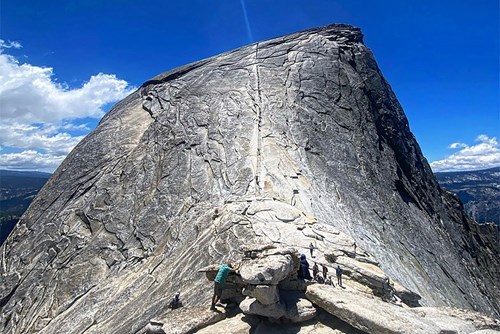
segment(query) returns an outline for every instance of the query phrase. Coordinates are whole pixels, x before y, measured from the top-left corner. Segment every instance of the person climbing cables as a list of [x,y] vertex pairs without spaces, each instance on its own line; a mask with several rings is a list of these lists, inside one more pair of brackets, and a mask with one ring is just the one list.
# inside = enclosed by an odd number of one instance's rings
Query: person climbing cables
[[215,278],[214,283],[214,294],[212,298],[212,303],[210,309],[212,310],[216,310],[215,306],[220,300],[225,283],[227,276],[232,272],[236,272],[232,263],[227,263],[229,264],[222,264],[219,269]]
[[311,258],[314,258],[313,253],[315,247],[314,246],[312,242],[311,242],[309,246],[309,247]]
[[338,265],[336,269],[336,273],[338,284],[341,288],[342,286],[342,275],[343,271],[340,267],[340,265]]
[[180,291],[176,292],[169,305],[169,306],[171,309],[175,309],[181,306],[180,297]]
[[318,266],[316,262],[314,262],[314,264],[312,268],[313,272],[313,279],[317,280],[317,275],[318,277],[319,270]]
[[324,281],[325,283],[327,279],[327,277],[328,269],[325,264],[322,264],[322,273]]
[[297,277],[300,278],[310,280],[312,279],[311,275],[309,271],[309,264],[306,258],[306,256],[305,254],[301,254],[300,257],[300,266],[299,268]]

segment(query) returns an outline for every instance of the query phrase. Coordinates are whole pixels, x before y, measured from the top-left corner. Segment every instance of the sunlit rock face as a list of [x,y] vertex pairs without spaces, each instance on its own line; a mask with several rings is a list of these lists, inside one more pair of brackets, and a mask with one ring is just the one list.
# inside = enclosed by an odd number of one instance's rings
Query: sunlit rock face
[[[213,287],[198,269],[211,264],[243,258],[242,245],[278,243],[307,254],[311,242],[334,263],[339,248],[358,247],[371,253],[370,260],[406,289],[419,293],[421,306],[453,305],[499,316],[499,251],[480,235],[478,226],[468,219],[454,198],[441,191],[408,126],[408,122],[389,84],[385,81],[359,29],[342,25],[331,25],[260,42],[161,74],[145,83],[135,92],[115,106],[94,130],[72,152],[41,191],[1,249],[0,333],[136,333],[164,310],[175,291],[181,291],[184,305],[209,307]],[[344,239],[327,238],[321,233],[345,235]]]

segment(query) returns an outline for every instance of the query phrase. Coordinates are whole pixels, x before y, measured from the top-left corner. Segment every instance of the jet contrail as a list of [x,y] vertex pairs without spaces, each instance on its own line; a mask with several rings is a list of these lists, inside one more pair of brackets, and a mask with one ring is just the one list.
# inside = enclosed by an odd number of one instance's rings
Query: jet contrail
[[248,16],[246,9],[246,6],[244,0],[240,0],[242,8],[245,21],[247,30],[248,37],[251,44],[253,42],[253,38],[251,29],[249,21]]

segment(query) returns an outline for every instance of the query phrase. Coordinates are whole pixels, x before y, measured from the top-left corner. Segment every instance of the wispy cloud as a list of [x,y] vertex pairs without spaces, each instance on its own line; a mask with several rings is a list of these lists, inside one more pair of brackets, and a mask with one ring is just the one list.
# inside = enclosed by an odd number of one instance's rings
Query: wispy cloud
[[253,37],[251,28],[247,11],[246,6],[245,0],[240,0],[244,18],[248,36],[249,42],[252,43],[253,41]]
[[435,161],[430,164],[434,172],[441,171],[456,171],[477,170],[500,166],[500,145],[496,137],[490,137],[484,134],[480,134],[476,139],[477,144],[471,145],[464,143],[454,142],[448,147],[451,149],[459,149],[459,150],[442,160]]
[[0,154],[0,168],[14,169],[32,169],[52,172],[77,143],[84,137],[80,134],[76,136],[69,133],[76,130],[86,133],[91,129],[77,121],[85,118],[98,119],[104,115],[103,107],[108,104],[119,100],[131,93],[133,89],[126,81],[119,79],[114,75],[100,73],[93,76],[79,88],[71,89],[65,84],[58,83],[54,76],[53,68],[21,63],[14,57],[3,52],[7,49],[23,47],[17,42],[0,40],[0,99],[1,107],[0,132],[0,145],[4,152],[10,147],[10,152]]
[[450,144],[448,147],[448,148],[453,149],[462,148],[466,148],[467,146],[466,144],[458,142],[457,142]]
[[2,39],[0,39],[0,50],[3,49],[7,49],[12,48],[17,49],[22,48],[22,46],[19,42],[15,41],[6,41]]

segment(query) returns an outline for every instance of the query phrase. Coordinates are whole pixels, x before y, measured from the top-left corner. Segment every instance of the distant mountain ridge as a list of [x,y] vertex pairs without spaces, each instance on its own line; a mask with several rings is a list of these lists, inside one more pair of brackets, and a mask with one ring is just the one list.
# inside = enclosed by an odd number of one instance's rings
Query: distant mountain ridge
[[483,223],[492,222],[500,226],[500,166],[488,169],[475,171],[451,172],[439,172],[435,173],[437,179],[440,185],[445,189],[453,192],[457,194],[463,203],[467,213],[479,223]]
[[34,197],[47,181],[51,174],[37,171],[24,171],[0,170],[0,244],[2,244],[19,219],[29,206]]
[[[53,174],[49,173],[36,171],[25,171],[5,170],[0,170],[0,178],[13,176],[24,177],[44,178],[48,178]],[[3,178],[2,181],[3,183]]]

